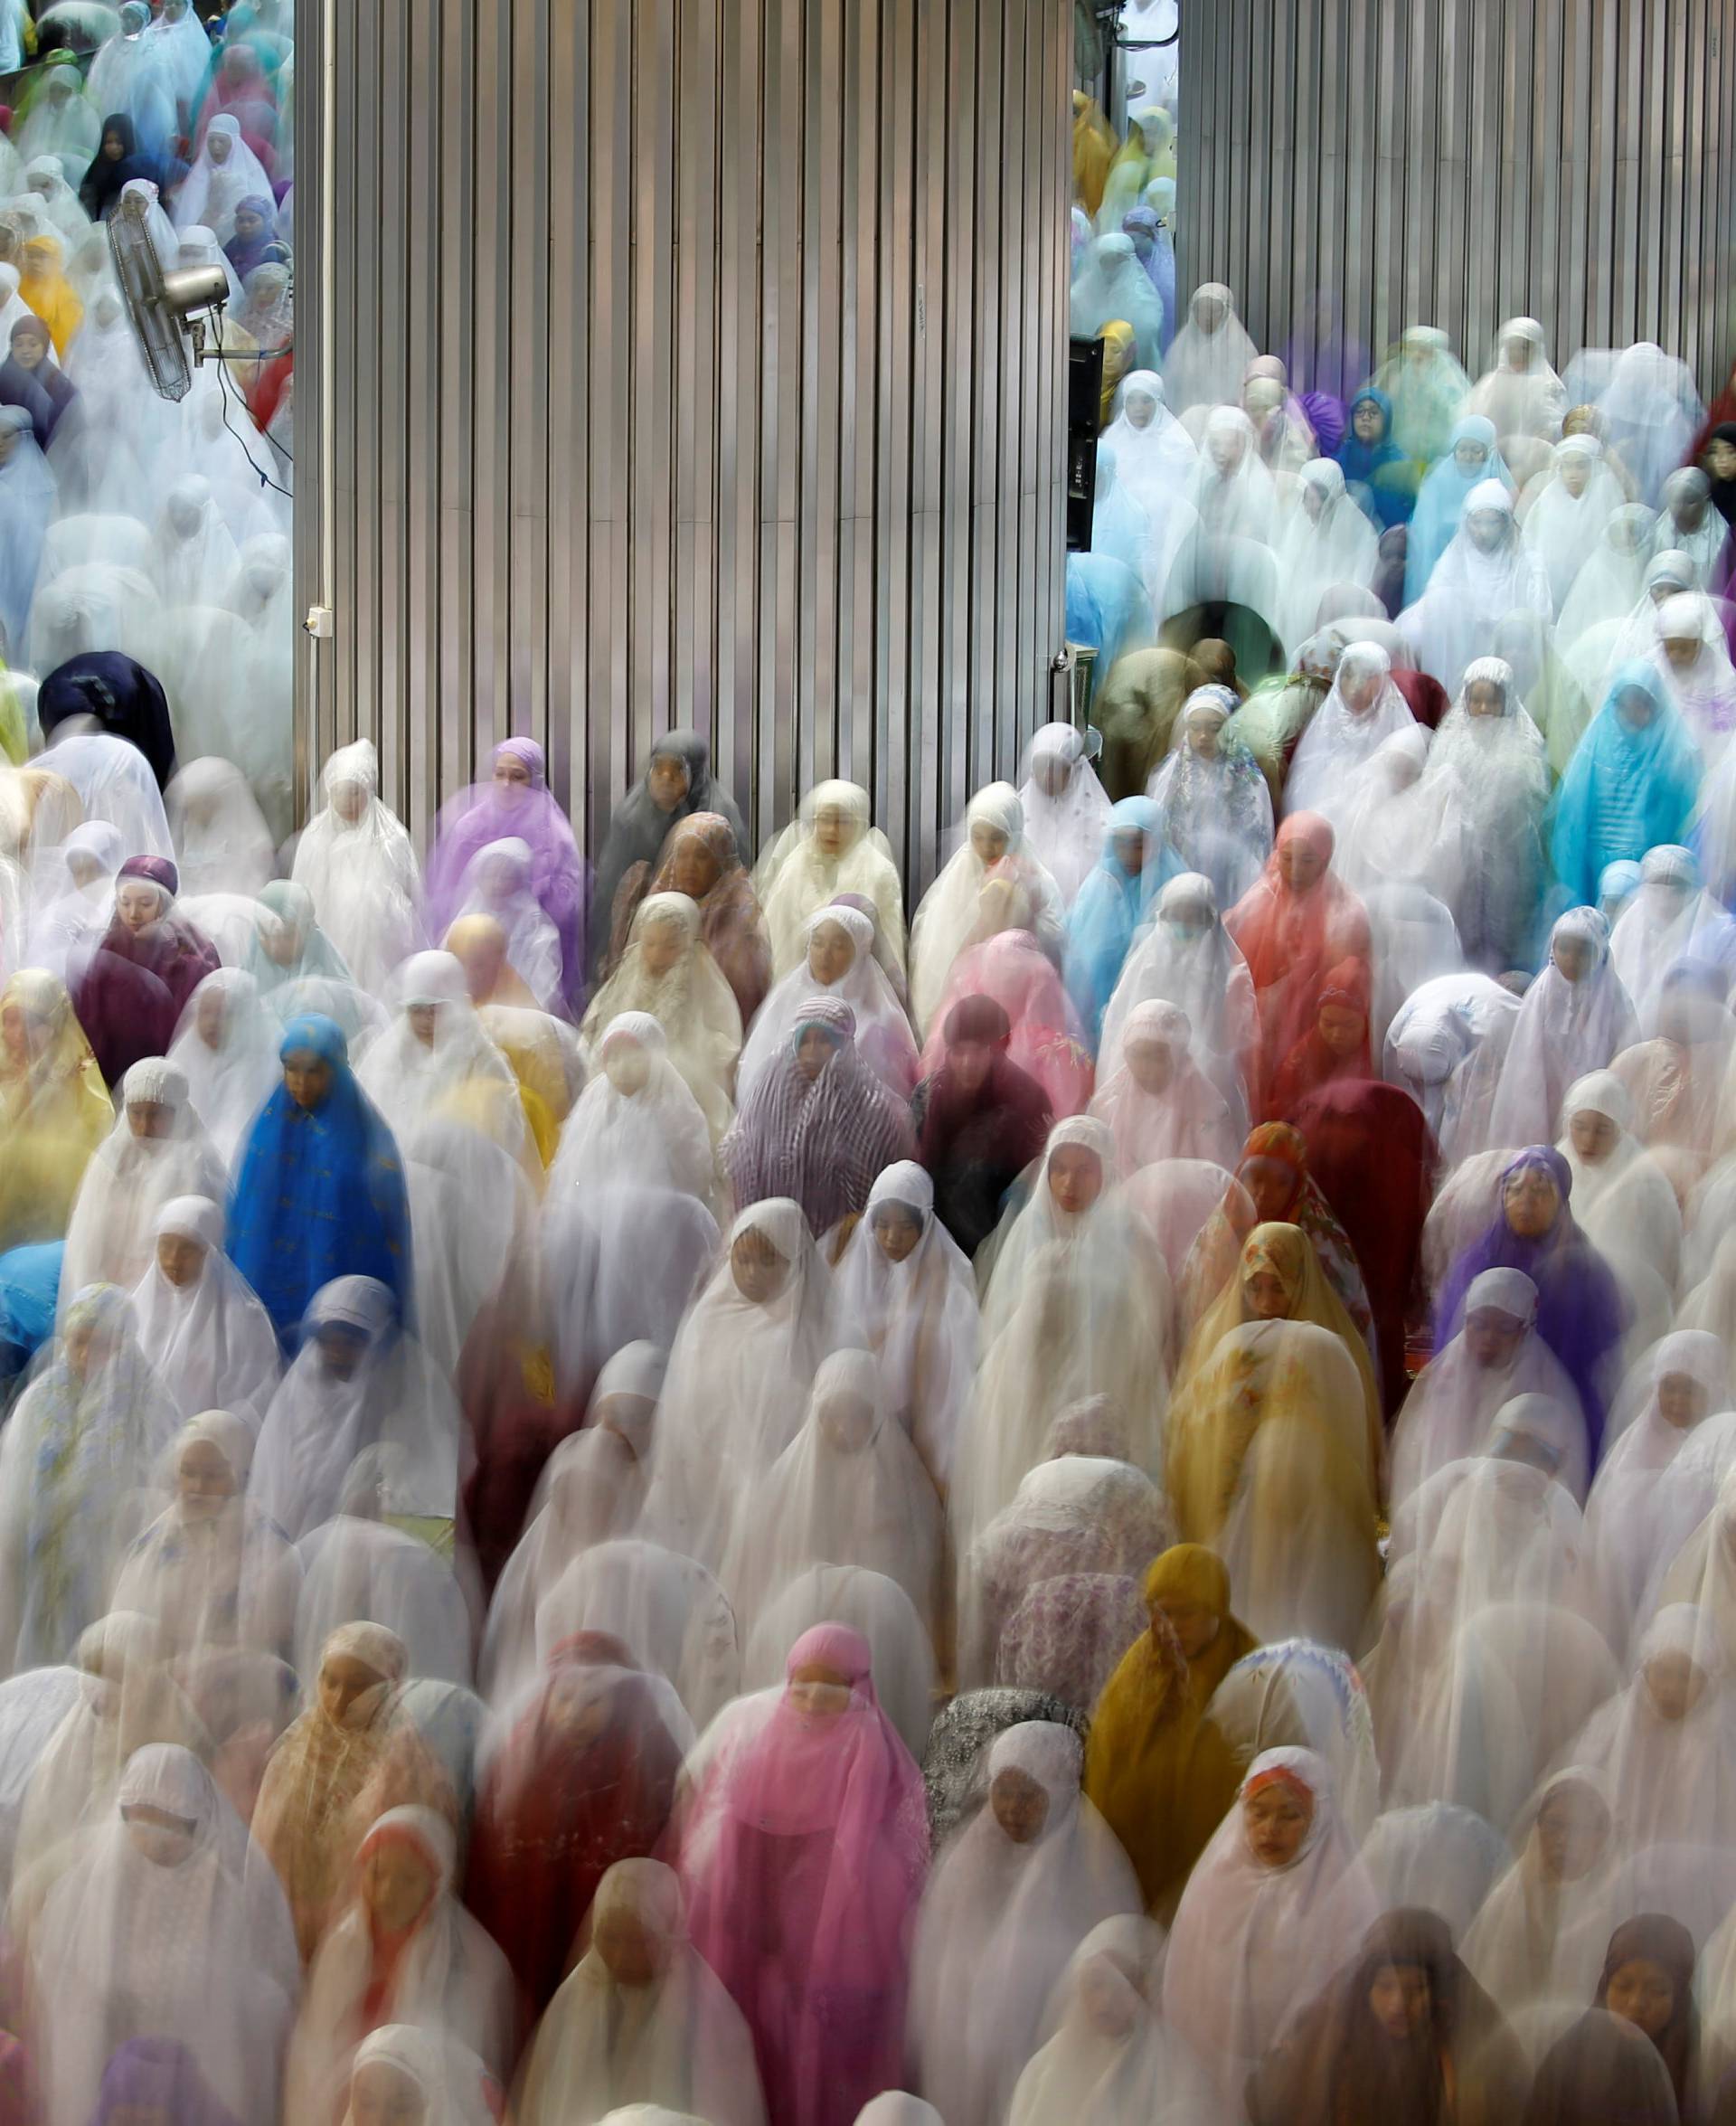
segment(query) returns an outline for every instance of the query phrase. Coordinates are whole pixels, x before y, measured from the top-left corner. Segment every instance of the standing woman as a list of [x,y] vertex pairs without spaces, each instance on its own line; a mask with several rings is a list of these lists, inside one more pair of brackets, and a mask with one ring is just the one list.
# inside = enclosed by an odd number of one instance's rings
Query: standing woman
[[717,810],[696,810],[679,819],[665,839],[654,876],[646,866],[650,893],[680,893],[694,902],[701,913],[701,938],[734,994],[744,1029],[750,1025],[772,985],[771,953],[765,921],[742,858],[740,835],[728,815]]
[[867,1640],[844,1626],[821,1625],[804,1634],[789,1651],[785,1687],[768,1717],[726,1746],[702,1783],[682,1844],[681,1871],[690,1903],[692,1940],[732,1995],[752,2031],[770,2117],[790,2126],[850,2126],[869,2099],[901,2083],[910,1931],[929,1859],[928,1823],[921,1776],[875,1697]]
[[510,839],[524,842],[530,855],[530,883],[536,901],[557,933],[561,950],[562,991],[569,1004],[576,1002],[583,987],[582,937],[585,898],[585,873],[570,822],[547,786],[543,748],[528,737],[512,737],[494,749],[492,780],[457,795],[441,809],[428,862],[427,899],[429,930],[439,936],[461,912],[466,876],[474,859],[491,844]]
[[1556,877],[1569,902],[1593,904],[1604,866],[1623,857],[1638,863],[1654,846],[1683,843],[1702,780],[1702,755],[1670,697],[1665,680],[1654,663],[1636,660],[1615,671],[1601,707],[1565,769],[1555,802],[1550,856]]
[[62,984],[53,975],[33,968],[14,975],[0,992],[0,1132],[7,1148],[0,1167],[0,1251],[31,1241],[58,1240],[63,1236],[89,1160],[114,1127],[114,1110],[98,1065]]
[[742,1025],[732,992],[703,941],[701,912],[684,893],[671,892],[649,895],[634,912],[622,960],[593,997],[580,1031],[595,1058],[610,1026],[624,1014],[648,1013],[663,1030],[668,1057],[702,1110],[714,1146],[729,1128],[737,1066],[742,1045]]
[[409,1318],[413,1287],[408,1199],[401,1162],[390,1131],[354,1079],[343,1031],[331,1020],[311,1013],[289,1022],[279,1052],[284,1081],[267,1102],[244,1140],[230,1199],[227,1253],[264,1304],[287,1353],[314,1294],[340,1275],[375,1278],[395,1294],[401,1320]]

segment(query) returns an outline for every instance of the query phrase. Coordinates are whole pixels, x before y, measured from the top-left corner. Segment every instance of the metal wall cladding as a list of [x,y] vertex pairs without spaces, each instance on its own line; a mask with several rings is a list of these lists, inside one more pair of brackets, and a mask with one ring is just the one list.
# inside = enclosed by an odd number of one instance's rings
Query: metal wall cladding
[[304,606],[330,596],[335,639],[303,646],[303,769],[356,734],[380,745],[385,788],[417,832],[509,732],[535,735],[590,848],[664,729],[697,723],[758,838],[789,817],[803,788],[834,772],[866,784],[892,843],[923,874],[971,788],[1014,769],[1021,741],[1047,714],[1048,664],[1064,638],[1063,485],[1071,10],[1063,0],[302,0],[300,169],[320,170],[317,80],[329,55],[336,105],[328,217],[312,183],[297,192],[302,345],[333,327],[327,373],[307,354],[297,373],[298,591]]
[[1731,260],[1736,248],[1736,12],[1729,0],[1185,0],[1184,25],[1179,265],[1186,288],[1216,279],[1235,287],[1248,328],[1261,346],[1278,345],[1317,291],[1339,299],[1349,332],[1379,355],[1409,323],[1444,327],[1474,375],[1493,362],[1497,325],[1518,314],[1542,321],[1557,366],[1579,349],[1653,340],[1691,364],[1707,397],[1723,382],[1735,344]]

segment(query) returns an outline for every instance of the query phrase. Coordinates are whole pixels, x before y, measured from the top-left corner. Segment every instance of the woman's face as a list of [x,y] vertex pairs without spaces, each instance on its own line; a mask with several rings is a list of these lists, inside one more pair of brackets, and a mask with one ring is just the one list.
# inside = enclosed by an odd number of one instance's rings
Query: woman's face
[[425,1912],[437,1891],[438,1878],[423,1855],[399,1838],[383,1839],[364,1858],[362,1876],[362,1898],[375,1923],[389,1934],[408,1931]]
[[1289,1311],[1289,1298],[1283,1280],[1276,1271],[1261,1267],[1244,1276],[1242,1283],[1244,1303],[1250,1318],[1264,1320],[1288,1318]]
[[1162,1096],[1170,1087],[1175,1076],[1175,1059],[1173,1046],[1168,1041],[1146,1035],[1127,1041],[1124,1053],[1129,1073],[1136,1084],[1148,1095]]
[[1618,720],[1630,732],[1637,732],[1649,727],[1656,718],[1657,705],[1652,695],[1642,687],[1632,686],[1624,689],[1617,698],[1616,710]]
[[1043,1831],[1049,1811],[1049,1796],[1041,1783],[1018,1769],[1008,1767],[996,1773],[990,1786],[989,1803],[998,1827],[1012,1844],[1022,1846],[1034,1842]]
[[1481,1308],[1466,1316],[1465,1333],[1467,1346],[1473,1362],[1480,1368],[1502,1373],[1512,1364],[1525,1336],[1528,1325],[1496,1308]]
[[1129,1981],[1108,1956],[1093,1958],[1085,1967],[1079,1979],[1079,1998],[1080,2009],[1089,2027],[1099,2035],[1112,2040],[1127,2037],[1135,2027],[1138,2006]]
[[654,805],[664,813],[672,813],[687,795],[691,780],[687,765],[679,756],[665,753],[655,756],[647,771],[646,783]]
[[1495,509],[1478,509],[1468,514],[1466,522],[1471,541],[1482,553],[1492,553],[1502,543],[1509,520],[1505,512]]
[[1591,462],[1583,453],[1575,452],[1564,457],[1557,471],[1560,482],[1570,496],[1576,499],[1581,496],[1589,485],[1591,472]]
[[244,205],[237,208],[234,218],[237,237],[245,244],[251,244],[263,234],[265,225],[262,218],[251,208]]
[[617,1985],[637,1989],[650,1985],[658,1975],[657,1942],[636,1912],[617,1905],[606,1911],[598,1921],[592,1933],[592,1945]]
[[13,358],[26,371],[35,371],[45,359],[50,343],[46,332],[22,322],[14,330],[11,345]]
[[1317,1027],[1322,1040],[1333,1055],[1341,1059],[1353,1055],[1363,1043],[1367,1030],[1367,1016],[1350,1006],[1335,1003],[1321,1005],[1317,1016]]
[[854,965],[855,955],[854,944],[848,931],[842,924],[827,921],[816,923],[810,937],[808,950],[808,969],[813,978],[819,986],[829,987],[843,978]]
[[137,935],[158,919],[162,897],[160,888],[148,881],[130,879],[122,882],[118,889],[116,906],[120,921],[130,933]]
[[1270,1782],[1246,1798],[1242,1804],[1245,1832],[1250,1848],[1260,1865],[1272,1869],[1288,1865],[1300,1850],[1313,1819],[1314,1801],[1284,1781]]
[[1505,1214],[1510,1230],[1520,1238],[1541,1238],[1552,1229],[1561,1210],[1561,1196],[1552,1175],[1538,1167],[1526,1167],[1514,1174],[1505,1186],[1503,1199]]
[[1178,1596],[1165,1596],[1153,1606],[1154,1613],[1163,1619],[1174,1633],[1184,1658],[1191,1662],[1198,1658],[1216,1639],[1222,1625],[1218,1614],[1207,1605]]
[[207,146],[211,161],[220,166],[227,164],[231,157],[232,147],[232,137],[227,132],[213,128],[207,137]]
[[22,1065],[31,1059],[30,1029],[26,1013],[18,1003],[8,1003],[0,1013],[0,1038],[4,1043],[8,1059],[16,1065]]
[[285,1087],[295,1104],[304,1111],[316,1112],[324,1103],[331,1091],[333,1082],[333,1065],[312,1051],[292,1051],[283,1059],[282,1069]]
[[184,1234],[165,1233],[156,1242],[156,1260],[162,1275],[175,1289],[186,1289],[196,1286],[202,1275],[207,1251],[199,1241]]
[[235,1480],[227,1460],[213,1441],[196,1441],[184,1449],[177,1466],[177,1494],[184,1518],[202,1521],[215,1518],[236,1492]]
[[1385,2036],[1396,2041],[1406,2040],[1421,2031],[1429,2018],[1431,2001],[1428,1976],[1422,1967],[1407,1964],[1385,1964],[1376,1971],[1367,1998],[1371,2016]]
[[[126,150],[125,141],[120,134],[112,130],[105,133],[102,144],[103,157],[111,162],[118,162],[125,157]],[[239,214],[237,220],[239,228],[240,221]]]
[[1499,718],[1505,713],[1505,698],[1502,687],[1491,680],[1481,679],[1471,682],[1467,690],[1467,709],[1468,715],[1474,718]]
[[674,888],[699,902],[712,891],[721,875],[722,865],[716,852],[695,835],[690,835],[678,843],[673,856],[671,868]]
[[1380,407],[1373,401],[1364,400],[1358,402],[1353,413],[1353,427],[1357,439],[1366,446],[1375,444],[1382,439],[1385,427],[1384,417]]
[[1103,1167],[1097,1154],[1085,1146],[1062,1145],[1051,1155],[1047,1164],[1047,1178],[1051,1195],[1058,1210],[1075,1216],[1090,1210],[1098,1200],[1103,1186]]
[[1588,940],[1572,934],[1560,934],[1553,939],[1551,949],[1552,959],[1563,978],[1571,984],[1577,984],[1592,971],[1596,957],[1594,948]]
[[795,1058],[799,1073],[807,1083],[815,1082],[831,1062],[838,1048],[827,1030],[816,1025],[811,1025],[804,1029],[796,1047]]
[[829,805],[819,808],[815,814],[813,833],[816,845],[820,853],[828,859],[835,859],[850,846],[854,836],[854,823],[846,811],[838,806]]
[[852,1694],[848,1677],[822,1663],[809,1663],[797,1668],[789,1677],[786,1694],[789,1704],[810,1722],[835,1720],[848,1709]]
[[1712,480],[1721,483],[1736,481],[1736,444],[1722,439],[1714,439],[1709,445],[1703,459],[1703,468]]
[[1218,755],[1222,723],[1214,718],[1201,717],[1189,722],[1186,732],[1187,742],[1194,754],[1201,759],[1212,759]]
[[1704,1690],[1705,1676],[1686,1650],[1668,1649],[1655,1654],[1645,1663],[1643,1673],[1647,1691],[1660,1717],[1668,1722],[1681,1721],[1697,1704]]
[[1659,1414],[1666,1424],[1678,1432],[1691,1429],[1703,1418],[1710,1407],[1710,1394],[1704,1385],[1691,1375],[1671,1371],[1662,1375],[1657,1384],[1657,1399]]
[[1604,2004],[1609,2012],[1640,2030],[1646,2037],[1656,2040],[1667,2029],[1675,2011],[1675,1984],[1665,1969],[1647,1959],[1634,1959],[1618,1966],[1607,1983]]
[[1239,426],[1225,425],[1213,430],[1208,437],[1208,449],[1215,468],[1222,477],[1228,477],[1234,474],[1242,464],[1247,451],[1247,436]]
[[1454,460],[1458,472],[1465,477],[1471,477],[1481,472],[1486,462],[1488,454],[1486,446],[1476,439],[1461,439],[1454,448]]
[[442,1006],[437,1002],[419,1002],[406,1006],[406,1019],[413,1036],[420,1044],[429,1049],[433,1047]]
[[1156,402],[1146,392],[1129,392],[1124,402],[1124,413],[1129,426],[1137,430],[1144,430],[1150,426],[1156,415]]
[[740,1294],[751,1303],[763,1305],[778,1297],[788,1281],[791,1268],[763,1233],[751,1228],[736,1238],[731,1248],[731,1277]]
[[428,2102],[417,2083],[391,2061],[378,2058],[361,2065],[353,2074],[350,2089],[350,2114],[354,2126],[423,2126]]
[[888,1201],[874,1207],[872,1218],[872,1229],[876,1242],[886,1260],[895,1264],[901,1262],[910,1255],[920,1239],[923,1228],[922,1220],[911,1207]]
[[332,785],[330,798],[332,808],[344,822],[352,825],[358,823],[365,814],[372,792],[365,781],[344,780]]
[[1571,1140],[1578,1155],[1590,1164],[1600,1164],[1610,1156],[1619,1143],[1620,1132],[1613,1119],[1591,1110],[1580,1110],[1571,1116],[1569,1128]]
[[[1278,846],[1278,862],[1280,877],[1292,893],[1305,893],[1316,885],[1326,870],[1326,860],[1314,845],[1301,835],[1288,837]],[[1353,709],[1359,704],[1352,701]]]
[[135,1140],[147,1141],[166,1139],[173,1134],[176,1110],[164,1102],[136,1099],[127,1103],[126,1111],[129,1130]]
[[356,1657],[332,1653],[322,1663],[318,1686],[322,1711],[334,1726],[347,1726],[354,1709],[361,1700],[385,1679]]
[[642,933],[640,952],[642,970],[655,979],[669,974],[682,958],[685,944],[684,926],[672,921],[653,921],[646,923]]
[[192,1852],[197,1827],[194,1822],[147,1803],[127,1804],[122,1812],[133,1846],[144,1857],[157,1866],[170,1868],[179,1866]]
[[1596,1862],[1608,1838],[1608,1815],[1594,1796],[1576,1785],[1559,1788],[1547,1798],[1539,1812],[1536,1827],[1540,1854],[1548,1880],[1558,1884],[1580,1879]]
[[1252,1200],[1258,1223],[1284,1222],[1298,1186],[1295,1169],[1281,1160],[1260,1155],[1244,1160],[1238,1170],[1238,1177]]
[[68,1326],[63,1337],[64,1356],[69,1372],[74,1380],[82,1384],[104,1363],[112,1347],[110,1340],[95,1321],[79,1320]]
[[1140,876],[1145,866],[1147,852],[1146,836],[1141,829],[1115,831],[1111,838],[1115,856],[1124,870],[1132,877]]
[[605,1044],[602,1058],[604,1072],[613,1089],[624,1097],[634,1098],[646,1088],[651,1073],[651,1057],[637,1042],[627,1037],[618,1036]]
[[970,829],[970,841],[974,852],[984,866],[993,866],[1004,857],[1008,846],[1008,836],[986,820],[979,820],[973,823]]
[[1697,660],[1702,647],[1698,638],[1694,636],[1666,636],[1662,638],[1662,648],[1672,669],[1685,670],[1691,668]]
[[969,1096],[980,1091],[991,1072],[997,1050],[987,1041],[966,1039],[950,1043],[946,1050],[948,1073],[958,1090]]
[[533,780],[532,771],[526,763],[514,755],[504,753],[495,758],[491,774],[498,795],[516,803],[532,788]]

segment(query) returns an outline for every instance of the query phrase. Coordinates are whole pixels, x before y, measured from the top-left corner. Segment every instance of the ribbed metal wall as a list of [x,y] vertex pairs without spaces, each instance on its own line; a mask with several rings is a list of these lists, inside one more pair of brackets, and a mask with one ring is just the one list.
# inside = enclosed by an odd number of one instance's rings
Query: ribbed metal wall
[[[684,722],[711,730],[716,762],[760,832],[788,817],[802,787],[834,771],[867,784],[892,839],[923,858],[975,783],[1014,767],[1020,739],[1046,713],[1047,664],[1063,638],[1064,361],[1071,10],[1064,0],[301,0],[297,402],[298,588],[335,607],[335,638],[304,650],[305,764],[355,733],[371,734],[415,830],[508,732],[544,740],[554,781],[590,835],[644,763],[652,735]],[[329,203],[316,198],[326,61],[335,102]]]
[[1545,326],[1557,364],[1580,348],[1651,339],[1691,362],[1707,392],[1722,383],[1733,349],[1731,254],[1736,248],[1736,10],[1730,0],[1184,0],[1179,268],[1187,288],[1215,279],[1235,287],[1249,329],[1262,346],[1278,345],[1316,288],[1339,296],[1350,332],[1378,353],[1410,322],[1447,329],[1474,374],[1492,359],[1495,329],[1507,316],[1533,315]]

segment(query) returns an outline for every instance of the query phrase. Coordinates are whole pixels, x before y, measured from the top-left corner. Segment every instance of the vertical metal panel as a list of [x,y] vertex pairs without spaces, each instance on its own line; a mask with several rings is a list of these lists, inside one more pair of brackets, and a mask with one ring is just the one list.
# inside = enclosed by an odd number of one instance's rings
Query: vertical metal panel
[[[332,9],[337,99],[333,166],[320,169],[323,0],[302,0],[303,323],[311,339],[334,317],[332,374],[304,364],[297,415],[297,578],[302,601],[335,604],[336,641],[304,644],[298,689],[303,797],[331,747],[364,733],[380,744],[388,792],[418,832],[509,730],[544,739],[554,780],[591,846],[657,732],[680,721],[704,728],[758,837],[788,817],[804,783],[835,768],[870,784],[887,830],[920,869],[972,781],[1014,771],[1020,742],[1046,713],[1048,662],[1062,638],[1065,311],[1070,0],[379,0]],[[335,211],[329,256],[314,239],[326,185]],[[335,475],[321,487],[321,439],[329,434]]]
[[1736,346],[1736,23],[1728,0],[1214,0],[1185,10],[1178,265],[1186,287],[1221,278],[1235,285],[1248,327],[1261,346],[1281,345],[1299,307],[1316,289],[1341,302],[1348,335],[1379,351],[1409,323],[1435,322],[1451,333],[1473,373],[1492,361],[1499,322],[1522,310],[1543,321],[1558,366],[1580,349],[1652,338],[1693,364],[1707,397],[1722,383]]

